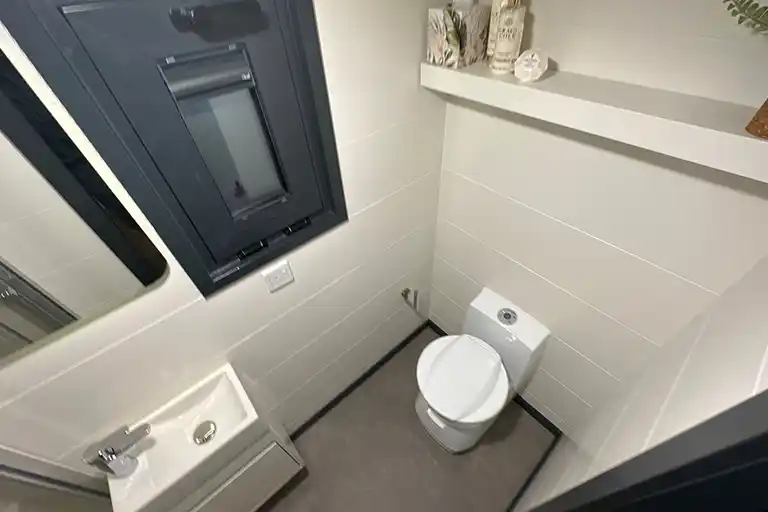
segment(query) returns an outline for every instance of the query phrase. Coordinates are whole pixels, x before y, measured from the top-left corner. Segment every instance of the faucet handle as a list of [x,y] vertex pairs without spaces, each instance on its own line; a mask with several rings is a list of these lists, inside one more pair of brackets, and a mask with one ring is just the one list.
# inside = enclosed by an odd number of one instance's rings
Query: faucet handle
[[151,433],[151,424],[145,423],[131,429],[126,426],[107,437],[103,442],[104,446],[111,448],[115,455],[120,455],[134,447],[140,441],[146,437]]
[[82,459],[85,463],[98,468],[108,473],[117,474],[120,466],[135,460],[125,453],[133,447],[141,440],[150,434],[152,428],[147,422],[132,429],[126,426],[114,432],[101,441],[92,445],[85,450]]

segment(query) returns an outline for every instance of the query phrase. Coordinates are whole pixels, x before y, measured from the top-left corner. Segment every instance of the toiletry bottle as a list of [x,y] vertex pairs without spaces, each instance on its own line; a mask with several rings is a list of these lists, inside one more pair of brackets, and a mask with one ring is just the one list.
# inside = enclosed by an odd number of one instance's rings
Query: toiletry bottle
[[508,0],[493,0],[491,10],[488,35],[488,40],[486,52],[487,57],[490,58],[493,56],[496,42],[498,26],[499,16],[502,10],[508,2]]
[[503,8],[499,16],[499,20],[494,51],[493,55],[490,61],[490,67],[492,72],[500,74],[511,73],[514,69],[514,64],[520,53],[526,8],[520,4],[520,0],[514,0]]

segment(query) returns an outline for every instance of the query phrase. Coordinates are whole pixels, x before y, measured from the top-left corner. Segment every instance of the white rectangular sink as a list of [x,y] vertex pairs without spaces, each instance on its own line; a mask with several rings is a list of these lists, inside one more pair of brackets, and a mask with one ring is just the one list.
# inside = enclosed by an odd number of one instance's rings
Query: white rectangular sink
[[[140,421],[136,425],[147,423],[151,424],[151,434],[131,450],[140,463],[134,473],[124,478],[109,477],[109,486],[114,512],[134,512],[140,510],[170,488],[186,474],[215,452],[219,448],[259,418],[232,367],[227,364],[215,372]],[[195,430],[206,421],[215,422],[215,433],[205,444],[196,444],[194,437]]]

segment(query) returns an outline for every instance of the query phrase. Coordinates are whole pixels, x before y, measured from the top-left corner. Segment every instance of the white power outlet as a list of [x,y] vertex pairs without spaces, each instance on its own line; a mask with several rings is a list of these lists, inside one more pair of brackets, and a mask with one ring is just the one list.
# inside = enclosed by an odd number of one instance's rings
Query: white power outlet
[[271,293],[272,293],[286,286],[294,281],[294,276],[287,260],[281,260],[261,271],[261,274],[265,281]]

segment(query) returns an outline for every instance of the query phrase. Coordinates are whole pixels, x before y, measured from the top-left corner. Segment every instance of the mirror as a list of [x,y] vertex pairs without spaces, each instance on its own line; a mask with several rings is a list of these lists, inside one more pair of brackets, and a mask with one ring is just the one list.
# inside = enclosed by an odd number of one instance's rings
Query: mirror
[[36,344],[63,327],[98,316],[134,298],[163,275],[167,263],[4,55],[0,54],[0,359]]

